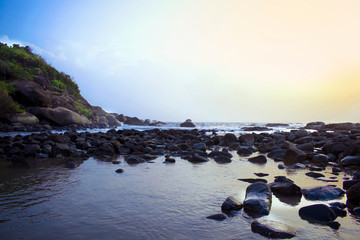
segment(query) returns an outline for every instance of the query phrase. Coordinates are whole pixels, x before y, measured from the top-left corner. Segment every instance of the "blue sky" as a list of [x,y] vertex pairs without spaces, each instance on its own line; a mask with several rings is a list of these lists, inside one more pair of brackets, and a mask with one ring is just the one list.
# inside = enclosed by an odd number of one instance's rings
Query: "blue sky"
[[162,0],[136,1],[38,1],[4,1],[0,1],[0,41],[30,46],[56,68],[72,76],[79,86],[82,94],[91,104],[101,106],[106,110],[132,116],[168,121],[182,121],[188,118],[198,121],[286,122],[303,122],[319,120],[330,122],[337,121],[359,121],[360,93],[359,77],[360,61],[360,34],[355,30],[360,24],[360,1],[292,1],[264,0],[244,1],[228,0],[166,1]]

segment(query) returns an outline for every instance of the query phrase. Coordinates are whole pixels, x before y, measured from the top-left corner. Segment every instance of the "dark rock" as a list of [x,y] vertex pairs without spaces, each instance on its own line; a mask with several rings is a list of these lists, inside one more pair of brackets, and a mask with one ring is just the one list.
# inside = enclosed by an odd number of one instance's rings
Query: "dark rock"
[[353,180],[359,180],[360,182],[360,170],[358,170],[354,172],[353,175]]
[[325,177],[326,176],[320,173],[314,172],[307,172],[309,173],[305,173],[305,175],[310,177],[315,178]]
[[220,141],[219,145],[224,146],[229,146],[235,142],[239,141],[238,140],[236,136],[234,134],[230,133],[226,133],[223,138],[221,142]]
[[175,163],[176,162],[174,158],[166,158],[164,162],[165,163]]
[[300,195],[301,197],[302,193],[301,188],[295,184],[291,182],[274,182],[267,185],[270,187],[272,192],[284,195],[291,196],[295,196]]
[[306,220],[311,223],[326,223],[334,221],[337,217],[336,213],[329,207],[323,204],[316,204],[314,205],[306,206],[299,209],[299,216],[304,220]]
[[278,167],[280,169],[285,169],[285,166],[283,164],[279,164]]
[[273,159],[277,157],[277,158],[281,158],[283,159],[285,155],[286,149],[276,149],[278,150],[274,150],[268,153],[267,157],[271,158]]
[[315,130],[324,128],[325,127],[325,123],[323,122],[309,122],[311,123],[307,123],[305,127],[307,129],[315,129]]
[[243,205],[240,201],[235,198],[231,196],[224,201],[221,207],[221,210],[226,213],[227,213],[233,210],[242,210],[240,209],[244,206]]
[[112,164],[120,164],[122,162],[119,160],[116,160],[112,161]]
[[241,129],[244,131],[267,131],[271,130],[270,128],[257,126],[252,126],[254,127],[242,127]]
[[186,159],[190,162],[195,163],[201,163],[209,161],[206,157],[203,157],[198,155],[194,155],[192,156],[188,159]]
[[328,204],[332,207],[337,207],[341,209],[345,209],[346,207],[347,206],[343,203],[339,202],[333,202]]
[[244,134],[239,137],[239,142],[243,144],[245,144],[249,146],[252,146],[254,143],[254,135],[252,134]]
[[58,125],[65,126],[63,125],[80,124],[89,124],[90,122],[86,117],[82,116],[81,116],[77,113],[73,111],[63,107],[50,108],[38,107],[30,107],[32,108],[27,108],[28,111],[33,114],[39,118],[44,118]]
[[314,171],[322,171],[326,169],[324,167],[314,166],[309,166],[309,170]]
[[335,187],[331,186],[322,186],[318,187],[306,189],[303,189],[303,193],[304,197],[308,200],[320,200],[324,201],[331,200],[339,198],[344,195],[345,192],[340,188]]
[[15,91],[14,96],[13,96],[16,101],[26,106],[45,107],[51,107],[51,96],[49,92],[44,91],[43,87],[42,87],[33,81],[29,80],[21,79],[19,79],[12,82],[14,85]]
[[300,163],[296,163],[291,166],[291,167],[295,169],[305,169],[306,167],[304,164]]
[[347,196],[347,200],[354,204],[360,204],[360,183],[358,183],[354,185],[349,188],[346,193]]
[[309,133],[304,129],[300,129],[296,131],[295,134],[296,138],[301,138],[307,136]]
[[287,164],[291,164],[304,161],[307,157],[307,154],[293,145],[291,145],[289,149],[286,150],[284,157],[284,163]]
[[260,182],[267,183],[267,180],[266,179],[254,178],[242,178],[237,180],[250,183]]
[[258,155],[260,156],[253,157],[248,159],[249,162],[259,164],[266,164],[267,162],[267,158],[263,155]]
[[206,217],[206,218],[215,220],[220,221],[222,221],[226,219],[227,218],[225,214],[219,213],[221,214],[214,214]]
[[317,163],[328,163],[329,161],[329,159],[327,155],[321,154],[317,154],[312,157],[312,162],[316,164]]
[[188,127],[192,128],[196,126],[195,125],[192,121],[191,119],[187,119],[186,121],[180,124],[180,127]]
[[347,216],[347,211],[343,210],[342,208],[335,206],[331,206],[331,209],[335,212],[338,217],[342,217],[342,218]]
[[304,143],[299,145],[298,144],[297,148],[303,151],[308,153],[312,153],[314,150],[313,144],[311,143]]
[[331,222],[329,222],[325,224],[335,230],[339,229],[341,225],[339,222],[335,221]]
[[289,126],[289,124],[281,123],[268,123],[267,122],[266,127],[284,127]]
[[194,145],[193,143],[193,148],[201,151],[206,151],[207,147],[205,143],[195,143]]
[[69,146],[65,143],[55,143],[52,149],[52,156],[56,157],[61,156],[67,157],[72,156],[73,153]]
[[349,166],[354,165],[359,166],[360,164],[360,156],[347,156],[341,160],[340,163],[343,166]]
[[237,148],[237,154],[241,156],[250,156],[253,152],[248,148],[244,147],[241,147]]
[[124,124],[131,125],[140,125],[140,126],[144,125],[144,121],[136,117],[128,117],[127,115],[126,120],[124,123]]
[[264,177],[270,175],[266,173],[254,173],[256,176],[260,177]]
[[223,156],[230,158],[232,158],[232,154],[231,154],[227,152],[219,151],[215,150],[211,152],[207,155],[210,157]]
[[119,173],[123,173],[124,171],[124,170],[120,168],[121,169],[118,169],[114,172]]
[[268,215],[270,210],[271,198],[271,191],[267,184],[260,182],[255,182],[248,186],[246,190],[246,194],[244,204],[244,210],[251,214],[262,215]]
[[270,220],[260,219],[256,219],[258,220],[254,220],[251,224],[251,230],[255,233],[257,233],[267,238],[271,238],[286,239],[295,237],[297,233],[296,232],[293,228],[285,224],[278,222]]
[[71,161],[67,163],[67,168],[72,169],[76,168],[76,166],[75,162]]
[[22,155],[23,153],[24,157],[34,157],[37,155],[35,154],[41,151],[41,150],[40,146],[36,144],[33,144],[29,145],[25,146],[25,147],[22,151]]
[[347,181],[343,181],[343,189],[347,190],[348,189],[352,186],[358,183],[360,183],[360,181],[356,180],[345,180]]
[[229,163],[232,161],[231,158],[227,157],[228,156],[224,156],[218,155],[220,156],[215,156],[214,160],[216,160],[214,161],[220,164],[224,164]]

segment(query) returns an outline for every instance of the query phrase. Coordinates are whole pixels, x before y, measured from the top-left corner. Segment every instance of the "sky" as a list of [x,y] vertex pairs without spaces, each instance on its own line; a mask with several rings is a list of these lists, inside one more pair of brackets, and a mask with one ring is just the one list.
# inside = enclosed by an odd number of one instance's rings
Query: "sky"
[[234,122],[307,122],[314,121],[337,122],[360,122],[360,0],[303,0],[299,1],[267,0],[131,0],[124,1],[66,0],[0,0],[0,42],[28,45],[57,69],[71,75],[80,88],[82,94],[92,105],[101,106],[104,110],[131,116],[167,121],[183,121],[189,118],[196,122],[204,121],[211,122],[221,121]]

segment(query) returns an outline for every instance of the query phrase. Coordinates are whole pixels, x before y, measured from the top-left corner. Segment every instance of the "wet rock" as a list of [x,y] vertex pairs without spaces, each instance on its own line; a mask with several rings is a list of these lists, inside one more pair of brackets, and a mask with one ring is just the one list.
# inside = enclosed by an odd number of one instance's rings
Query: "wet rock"
[[287,239],[295,237],[297,233],[296,232],[293,228],[285,224],[276,221],[261,219],[256,219],[258,220],[254,220],[251,224],[251,230],[255,233],[257,233],[267,238]]
[[304,143],[299,145],[298,144],[297,148],[303,151],[308,153],[312,153],[314,150],[313,144],[311,143]]
[[347,200],[354,204],[360,204],[360,183],[358,183],[354,185],[349,188],[346,193],[347,196]]
[[226,133],[223,138],[221,142],[220,141],[219,145],[224,146],[229,146],[235,142],[239,141],[238,140],[236,136],[234,134],[230,133]]
[[325,123],[323,122],[319,122],[320,121],[316,122],[311,122],[306,124],[305,128],[308,129],[315,129],[315,130],[324,128],[325,127]]
[[360,156],[348,156],[346,157],[342,159],[341,158],[340,164],[345,167],[346,166],[353,166],[351,165],[359,166],[360,164]]
[[117,173],[123,173],[124,171],[124,170],[120,168],[115,171]]
[[335,206],[330,206],[333,211],[335,212],[338,217],[342,217],[342,218],[347,216],[347,211],[346,211],[343,209],[339,207]]
[[252,134],[244,134],[239,137],[239,142],[243,144],[245,144],[249,146],[252,146],[254,143],[254,135]]
[[304,129],[300,129],[296,131],[295,134],[296,138],[301,138],[307,136],[309,133]]
[[22,151],[23,156],[26,157],[34,157],[37,155],[35,154],[41,151],[41,150],[40,146],[36,144],[33,144],[29,145],[25,146],[25,147]]
[[52,156],[57,157],[62,156],[67,157],[72,156],[73,153],[68,144],[64,143],[55,143],[52,149]]
[[316,166],[309,166],[309,170],[314,171],[322,171],[326,169],[324,167]]
[[237,149],[237,154],[241,156],[246,156],[244,157],[249,156],[253,153],[249,148],[244,147],[240,147],[238,148]]
[[214,214],[206,217],[206,218],[211,219],[218,221],[222,221],[226,219],[227,218],[225,214],[220,213],[218,214]]
[[278,150],[274,150],[268,153],[267,157],[274,159],[275,158],[279,158],[283,159],[285,155],[286,149],[276,149]]
[[285,181],[279,182],[281,181],[276,182],[276,181],[267,185],[271,188],[271,190],[274,194],[277,193],[282,195],[291,196],[301,196],[302,194],[301,188],[294,183],[289,179],[291,181]]
[[216,160],[214,161],[220,164],[224,164],[229,163],[232,161],[231,158],[227,157],[228,156],[224,156],[218,155],[220,156],[215,156],[214,160]]
[[331,222],[329,222],[325,224],[335,230],[339,229],[341,225],[339,222],[335,221]]
[[339,202],[333,202],[328,204],[332,207],[337,207],[341,209],[345,209],[346,207],[347,206],[343,203]]
[[256,178],[242,178],[237,180],[250,183],[260,182],[267,183],[267,180],[266,179]]
[[193,148],[201,151],[206,151],[207,147],[205,143],[195,143],[194,145],[193,143]]
[[359,180],[360,182],[360,170],[358,170],[354,172],[353,175],[353,180]]
[[196,126],[195,125],[192,121],[191,119],[187,119],[186,121],[180,124],[180,127],[188,127],[192,128]]
[[303,193],[304,197],[308,200],[320,200],[324,201],[331,200],[339,198],[344,195],[345,192],[340,188],[335,187],[331,186],[319,186],[321,187],[316,187],[307,189],[303,189]]
[[268,215],[270,210],[271,198],[271,191],[267,184],[260,182],[255,182],[248,186],[246,190],[246,194],[244,203],[244,207],[245,211],[250,214],[261,215]]
[[76,166],[75,162],[71,161],[67,163],[66,167],[70,169],[72,169],[76,168]]
[[315,178],[325,177],[326,176],[320,173],[314,172],[307,172],[309,173],[305,173],[305,175],[310,177]]
[[266,164],[267,162],[267,158],[263,155],[258,155],[260,156],[253,157],[248,159],[249,162],[259,164]]
[[207,155],[210,157],[223,156],[230,158],[232,158],[232,155],[230,153],[222,151],[215,150],[211,152]]
[[347,190],[348,189],[352,186],[358,183],[360,183],[360,181],[356,180],[345,180],[347,181],[343,181],[343,189]]
[[119,160],[116,160],[112,161],[112,164],[120,164],[122,162]]
[[317,163],[328,163],[329,161],[329,157],[327,155],[323,154],[317,154],[312,157],[312,162],[316,164]]
[[306,206],[299,209],[299,216],[304,220],[306,220],[311,223],[326,223],[334,221],[337,217],[336,213],[329,207],[324,204],[316,204],[314,205]]
[[306,167],[304,164],[300,163],[296,163],[291,166],[291,167],[295,169],[305,169]]
[[280,169],[285,169],[285,166],[283,164],[279,164],[278,167]]
[[233,210],[242,210],[240,209],[244,206],[243,205],[240,201],[235,198],[231,196],[224,201],[221,207],[221,210],[226,213],[227,213]]
[[194,155],[192,156],[188,159],[186,159],[190,162],[195,163],[201,163],[209,161],[210,160],[205,157],[198,155]]
[[304,161],[307,157],[307,154],[303,151],[299,149],[293,145],[290,145],[290,148],[286,150],[284,157],[284,163],[287,164],[291,164]]
[[260,177],[264,177],[270,175],[267,173],[253,173],[257,176]]

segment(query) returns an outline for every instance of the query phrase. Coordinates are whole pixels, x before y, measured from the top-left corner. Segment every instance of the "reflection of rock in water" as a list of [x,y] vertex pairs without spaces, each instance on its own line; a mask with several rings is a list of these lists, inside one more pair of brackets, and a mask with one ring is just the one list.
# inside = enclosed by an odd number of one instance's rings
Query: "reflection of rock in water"
[[302,196],[303,195],[292,195],[292,196],[280,194],[280,193],[273,192],[273,195],[277,197],[280,201],[284,203],[292,206],[296,206],[300,203]]

